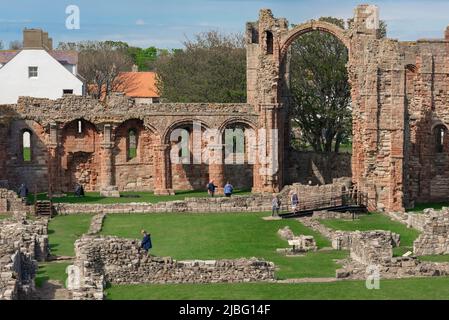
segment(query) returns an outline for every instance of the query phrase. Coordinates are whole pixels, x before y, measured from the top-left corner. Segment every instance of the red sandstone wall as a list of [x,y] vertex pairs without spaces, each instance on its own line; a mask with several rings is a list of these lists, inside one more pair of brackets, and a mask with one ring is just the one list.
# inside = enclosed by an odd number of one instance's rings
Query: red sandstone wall
[[98,132],[97,128],[92,124],[83,120],[83,131],[80,135],[78,132],[77,121],[73,121],[65,126],[62,130],[61,137],[62,144],[61,159],[61,170],[60,175],[62,190],[65,192],[73,192],[76,183],[81,183],[84,187],[86,191],[98,191],[100,186],[101,162],[101,151],[100,144],[102,140],[102,134]]
[[[154,159],[155,155],[154,146],[157,142],[157,137],[151,131],[144,128],[142,121],[138,120],[129,120],[118,127],[115,131],[115,137],[114,160],[115,167],[114,169],[115,181],[119,191],[140,191],[145,190],[150,191],[154,191]],[[128,136],[130,130],[135,130],[137,134],[137,157],[129,160],[128,153]]]

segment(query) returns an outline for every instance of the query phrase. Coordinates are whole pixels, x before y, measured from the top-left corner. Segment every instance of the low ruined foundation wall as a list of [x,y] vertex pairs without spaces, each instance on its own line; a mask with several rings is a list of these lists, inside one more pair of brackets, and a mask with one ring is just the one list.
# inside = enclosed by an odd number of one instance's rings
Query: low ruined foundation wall
[[2,213],[6,213],[17,212],[17,211],[29,213],[31,212],[31,207],[24,204],[20,198],[18,197],[17,193],[11,190],[0,188],[0,214]]
[[7,219],[0,222],[0,300],[11,300],[24,299],[30,297],[33,293],[35,289],[35,276],[38,268],[37,261],[45,261],[49,254],[47,230],[48,221],[44,220],[31,221],[23,220]]
[[366,265],[375,264],[382,264],[391,260],[393,253],[393,234],[388,231],[379,231],[361,232],[357,231],[357,232],[352,233],[350,249],[350,257],[355,261]]
[[69,288],[73,293],[73,298],[81,300],[86,299],[103,299],[103,290],[106,283],[119,284],[140,284],[144,283],[153,284],[182,283],[229,283],[269,281],[274,280],[274,267],[273,263],[255,259],[219,260],[203,261],[199,260],[185,261],[178,261],[168,257],[164,258],[147,255],[141,248],[138,240],[123,239],[116,237],[99,237],[85,236],[75,242],[76,260],[69,270]]
[[[336,250],[350,250],[352,246],[352,242],[354,237],[359,231],[346,231],[336,230],[329,228],[322,224],[321,224],[319,220],[334,219],[352,219],[352,214],[348,213],[329,212],[325,211],[320,211],[318,212],[314,212],[312,217],[304,217],[300,219],[301,223],[315,231],[319,233],[331,241],[332,248]],[[392,247],[396,247],[400,245],[400,235],[398,234],[392,233],[388,236],[391,238]]]
[[59,215],[69,215],[83,213],[90,213],[94,214],[103,213],[111,214],[130,213],[212,213],[217,212],[221,213],[244,212],[258,212],[271,211],[271,195],[252,195],[250,196],[235,196],[231,198],[186,198],[186,200],[155,203],[131,203],[109,204],[72,204],[60,203],[54,204],[54,208]]
[[449,254],[449,209],[445,207],[442,211],[437,211],[430,209],[425,211],[421,216],[421,220],[424,220],[421,234],[414,243],[414,253],[419,256],[428,255],[432,255]]
[[392,248],[397,240],[394,234],[388,231],[369,231],[367,232],[357,232],[352,235],[350,251],[350,258],[343,262],[343,268],[336,270],[336,277],[340,279],[367,279],[368,276],[373,276],[375,272],[381,279],[392,279],[414,277],[449,276],[449,263],[422,262],[416,256],[404,257],[393,257],[393,253]]
[[[272,194],[253,194],[242,196],[234,196],[230,198],[222,197],[187,198],[184,200],[155,203],[130,203],[108,204],[92,204],[86,203],[80,204],[58,203],[54,204],[55,211],[60,215],[68,215],[84,213],[97,214],[101,213],[112,214],[145,213],[216,213],[257,212],[270,212],[272,209],[271,203],[272,199]],[[290,208],[290,199],[289,192],[294,189],[298,194],[301,204],[307,208],[307,202],[311,203],[318,198],[326,203],[338,205],[344,191],[348,189],[352,182],[347,179],[340,179],[329,185],[313,186],[307,186],[299,184],[285,187],[279,195],[284,209]]]

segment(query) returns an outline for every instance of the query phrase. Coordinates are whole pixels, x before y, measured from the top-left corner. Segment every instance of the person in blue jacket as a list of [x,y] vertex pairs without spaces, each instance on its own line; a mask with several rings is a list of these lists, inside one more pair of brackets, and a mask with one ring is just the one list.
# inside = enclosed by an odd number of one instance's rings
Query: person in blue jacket
[[233,187],[228,181],[224,188],[224,193],[226,197],[231,197],[231,196],[233,192]]
[[152,247],[151,235],[149,234],[144,230],[142,230],[143,239],[141,243],[141,248],[143,248],[148,254],[148,252]]

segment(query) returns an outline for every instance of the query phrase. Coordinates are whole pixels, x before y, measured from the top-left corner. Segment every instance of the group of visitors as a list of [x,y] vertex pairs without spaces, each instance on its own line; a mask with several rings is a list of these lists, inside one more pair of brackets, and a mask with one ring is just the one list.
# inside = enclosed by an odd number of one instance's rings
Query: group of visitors
[[[278,196],[277,194],[273,194],[272,203],[272,216],[278,216],[281,208],[281,201]],[[288,194],[290,195],[290,200],[293,213],[299,211],[299,199],[298,195],[296,191],[292,191]]]
[[[215,185],[213,180],[211,180],[207,185],[206,187],[209,195],[210,197],[214,197],[215,195],[216,189],[219,188]],[[231,197],[233,193],[234,189],[234,188],[230,182],[227,182],[223,189],[225,197]]]

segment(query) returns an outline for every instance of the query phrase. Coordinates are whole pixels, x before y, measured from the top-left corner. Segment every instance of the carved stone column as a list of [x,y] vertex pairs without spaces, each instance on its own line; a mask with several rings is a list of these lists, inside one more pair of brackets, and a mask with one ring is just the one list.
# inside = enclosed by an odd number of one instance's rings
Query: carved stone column
[[279,129],[277,114],[279,111],[280,106],[276,105],[261,105],[261,112],[260,127],[265,130],[259,130],[257,137],[257,147],[258,147],[256,160],[254,166],[254,179],[253,192],[279,192],[282,184],[281,177],[282,169],[280,156],[282,155],[279,149],[284,147],[280,145],[279,140],[281,139]]
[[100,195],[106,197],[116,198],[120,197],[117,186],[114,185],[113,172],[113,149],[114,145],[111,139],[111,124],[104,124],[104,139],[101,145],[102,150],[101,159],[101,165],[102,175]]
[[154,191],[155,195],[174,195],[175,193],[171,185],[171,175],[169,154],[170,148],[170,144],[162,144],[154,147],[155,155],[154,167],[155,173],[154,186],[155,190]]
[[54,196],[62,196],[62,188],[60,172],[60,163],[59,150],[60,144],[58,140],[58,123],[50,123],[50,140],[47,146],[48,162],[48,197],[51,198]]
[[223,155],[223,144],[218,144],[209,146],[209,150],[211,151],[210,155],[209,172],[209,180],[212,180],[217,188],[216,190],[216,194],[224,194],[225,177]]

